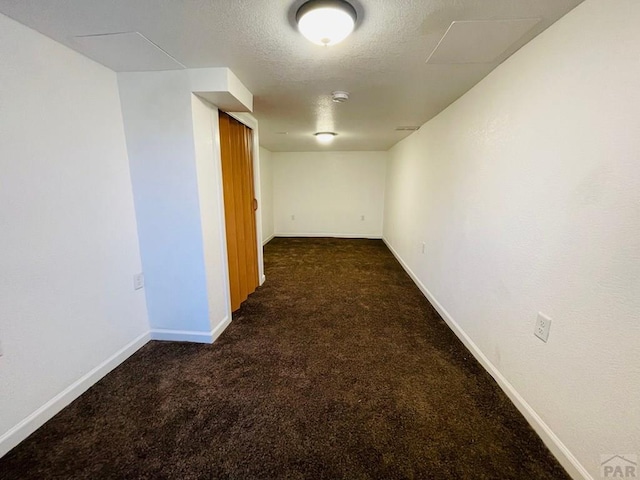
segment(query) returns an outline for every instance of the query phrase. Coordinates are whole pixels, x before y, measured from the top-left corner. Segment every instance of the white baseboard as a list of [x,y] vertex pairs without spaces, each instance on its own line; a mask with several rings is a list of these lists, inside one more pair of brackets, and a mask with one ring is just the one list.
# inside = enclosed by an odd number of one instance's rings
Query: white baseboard
[[46,422],[77,398],[112,370],[119,365],[149,341],[150,337],[148,332],[139,336],[72,384],[35,411],[0,437],[0,458],[34,432]]
[[331,238],[362,239],[382,239],[382,235],[356,234],[330,233],[276,233],[273,237],[296,238],[294,237],[313,238],[322,238],[326,237]]
[[228,316],[215,328],[209,332],[202,332],[167,330],[152,330],[141,335],[83,376],[0,437],[0,458],[34,432],[55,415],[86,391],[93,385],[147,343],[150,339],[157,340],[187,341],[201,343],[213,343],[232,321]]
[[262,242],[263,246],[265,245],[273,239],[273,238],[277,235],[273,234],[272,235],[267,238],[267,239]]
[[404,269],[452,330],[479,362],[491,375],[536,432],[559,462],[574,480],[593,480],[593,478],[578,460],[514,387],[499,371],[472,340],[413,272],[387,240],[383,236],[383,241]]
[[205,343],[210,344],[214,342],[227,327],[231,322],[231,317],[226,317],[219,325],[209,332],[189,331],[178,330],[156,329],[152,329],[150,333],[151,340],[172,341],[190,342],[199,343]]

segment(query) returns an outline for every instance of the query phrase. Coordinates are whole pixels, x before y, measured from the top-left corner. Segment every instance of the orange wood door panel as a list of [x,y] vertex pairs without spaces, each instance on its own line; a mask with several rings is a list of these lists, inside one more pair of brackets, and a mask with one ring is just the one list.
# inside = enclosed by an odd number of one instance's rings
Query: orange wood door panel
[[257,237],[256,230],[252,148],[252,130],[225,113],[220,112],[220,133],[225,219],[227,234],[227,245],[232,311],[236,310],[259,285],[258,272]]

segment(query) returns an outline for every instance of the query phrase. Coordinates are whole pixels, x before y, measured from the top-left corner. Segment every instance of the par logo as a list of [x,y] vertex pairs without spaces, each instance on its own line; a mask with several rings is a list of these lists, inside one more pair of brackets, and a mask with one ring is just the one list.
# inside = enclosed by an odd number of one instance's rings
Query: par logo
[[600,473],[603,478],[618,479],[634,479],[638,478],[637,461],[637,455],[631,454],[617,455],[619,454],[612,454],[610,455],[601,455],[601,460]]

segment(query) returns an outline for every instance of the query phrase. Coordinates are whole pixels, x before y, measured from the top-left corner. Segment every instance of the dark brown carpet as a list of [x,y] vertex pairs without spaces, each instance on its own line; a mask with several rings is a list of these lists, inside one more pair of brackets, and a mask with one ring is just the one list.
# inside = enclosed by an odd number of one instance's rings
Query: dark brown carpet
[[214,345],[151,342],[0,461],[0,476],[4,479],[271,479],[566,479],[566,474],[488,374],[478,364],[434,311],[380,240],[275,239],[264,249],[267,281],[234,316],[234,321]]

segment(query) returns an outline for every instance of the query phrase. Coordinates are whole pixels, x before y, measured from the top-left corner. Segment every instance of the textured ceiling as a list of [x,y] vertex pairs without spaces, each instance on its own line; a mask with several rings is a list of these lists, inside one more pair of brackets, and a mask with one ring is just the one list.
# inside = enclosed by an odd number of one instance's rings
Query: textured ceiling
[[[1,12],[117,70],[153,70],[153,56],[172,59],[188,68],[225,66],[230,68],[254,94],[254,114],[260,123],[261,144],[274,151],[347,150],[386,150],[410,133],[394,131],[397,126],[421,125],[458,98],[514,52],[583,0],[352,0],[359,16],[355,32],[341,44],[324,48],[310,43],[296,31],[293,19],[302,0],[0,0]],[[454,21],[541,19],[491,63],[434,64],[425,62]],[[146,44],[131,50],[125,58],[113,60],[121,43],[110,52],[101,38],[99,45],[74,37],[139,31],[129,37],[137,41],[144,40],[158,48],[155,52]],[[339,135],[331,147],[319,146],[312,136],[314,131],[336,131]],[[351,100],[343,104],[332,103],[330,95],[335,89],[351,92]]]

